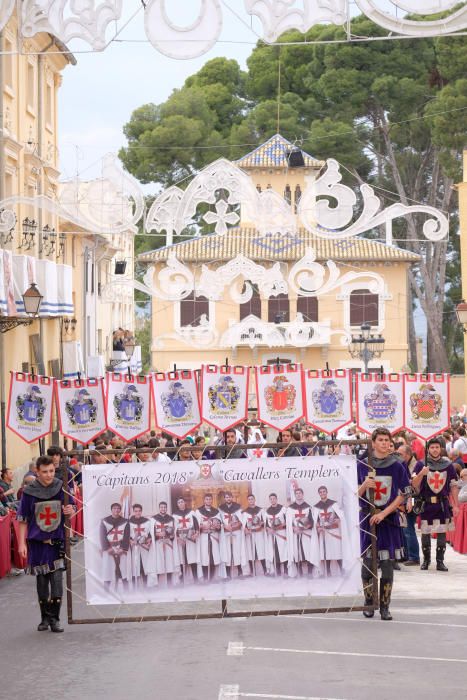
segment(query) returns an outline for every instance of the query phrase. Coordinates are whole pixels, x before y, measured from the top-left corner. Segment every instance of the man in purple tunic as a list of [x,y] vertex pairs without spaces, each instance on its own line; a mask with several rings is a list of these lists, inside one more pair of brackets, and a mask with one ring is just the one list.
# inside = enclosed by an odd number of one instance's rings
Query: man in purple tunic
[[[403,558],[403,537],[396,509],[410,496],[411,490],[407,469],[397,460],[398,454],[390,454],[391,446],[391,434],[386,428],[376,428],[371,435],[373,453],[370,463],[362,459],[357,462],[360,503],[361,541],[362,560],[362,575],[365,605],[373,605],[371,558],[371,526],[376,525],[377,550],[381,573],[379,601],[381,620],[392,620],[389,608],[393,583],[393,567],[395,560]],[[373,617],[373,611],[364,611],[364,617]],[[372,512],[371,500],[373,500],[374,508]]]
[[431,561],[431,533],[437,533],[436,561],[438,571],[449,571],[444,562],[444,557],[446,546],[446,531],[454,530],[453,515],[449,500],[450,493],[454,503],[454,516],[458,511],[458,498],[457,475],[455,468],[449,459],[441,456],[442,446],[441,441],[437,438],[432,438],[428,444],[427,465],[418,460],[413,470],[412,485],[415,491],[420,494],[423,504],[421,514],[422,551],[423,555],[422,570],[427,570]]
[[56,478],[53,460],[49,455],[37,458],[37,477],[33,482],[25,486],[17,513],[19,524],[19,555],[27,557],[30,573],[36,576],[36,583],[41,615],[41,620],[37,631],[46,631],[50,626],[51,632],[63,632],[63,628],[60,624],[60,610],[63,593],[62,575],[65,568],[64,548],[65,538],[64,529],[65,517],[73,514],[75,509],[70,496],[70,504],[65,506],[61,480]]

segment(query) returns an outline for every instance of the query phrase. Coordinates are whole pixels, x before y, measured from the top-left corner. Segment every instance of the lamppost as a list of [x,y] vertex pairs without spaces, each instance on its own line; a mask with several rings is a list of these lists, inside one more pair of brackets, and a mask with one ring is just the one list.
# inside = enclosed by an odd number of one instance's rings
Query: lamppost
[[364,368],[365,374],[367,374],[370,361],[376,357],[380,358],[384,350],[385,340],[380,334],[376,335],[371,333],[371,326],[367,323],[363,323],[360,328],[361,332],[360,335],[352,335],[351,341],[349,345],[349,352],[352,358],[359,358],[364,364]]
[[[0,316],[0,333],[5,333],[15,328],[20,325],[30,325],[34,319],[38,316],[40,307],[43,297],[36,285],[32,283],[22,296],[25,312],[29,318],[17,316],[12,317],[6,316]],[[2,440],[1,454],[2,460],[2,467],[6,467],[6,416],[5,393],[4,368],[4,341],[2,336],[0,339],[0,420]]]
[[38,315],[40,307],[43,297],[36,285],[37,284],[32,283],[22,296],[25,312],[29,318],[18,316],[0,316],[0,332],[4,333],[20,325],[30,325],[32,322]]

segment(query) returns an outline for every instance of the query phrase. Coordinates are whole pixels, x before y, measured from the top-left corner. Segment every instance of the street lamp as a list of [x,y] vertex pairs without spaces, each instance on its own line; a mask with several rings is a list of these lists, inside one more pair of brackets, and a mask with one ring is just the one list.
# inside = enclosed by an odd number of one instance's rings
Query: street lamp
[[467,304],[463,299],[456,307],[455,309],[458,322],[462,327],[465,334],[467,331]]
[[17,316],[0,316],[0,332],[4,333],[21,325],[30,325],[34,319],[38,316],[40,307],[43,297],[36,285],[37,284],[32,283],[22,296],[25,313],[27,314],[28,318]]
[[349,345],[349,352],[352,358],[359,358],[364,364],[364,371],[367,375],[369,363],[376,357],[381,357],[384,350],[385,340],[380,334],[378,335],[371,334],[371,326],[367,323],[363,323],[360,328],[360,336],[352,335],[351,341]]

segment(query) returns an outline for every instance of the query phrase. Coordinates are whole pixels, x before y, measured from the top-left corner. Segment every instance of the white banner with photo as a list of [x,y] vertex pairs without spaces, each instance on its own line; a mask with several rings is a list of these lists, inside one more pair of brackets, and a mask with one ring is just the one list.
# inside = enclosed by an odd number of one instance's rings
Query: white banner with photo
[[60,430],[63,435],[86,446],[106,430],[105,399],[103,379],[99,379],[70,380],[55,381],[55,388]]
[[249,368],[241,366],[215,365],[203,365],[201,372],[201,401],[203,421],[223,432],[248,418],[248,400]]
[[153,373],[153,392],[156,424],[162,431],[181,439],[187,436],[201,424],[201,414],[199,397],[195,371],[191,370],[183,370],[164,373]]
[[146,376],[111,373],[107,373],[106,407],[107,425],[109,430],[113,431],[116,435],[126,442],[130,442],[150,430],[151,376]]
[[356,460],[354,456],[337,456],[248,460],[244,459],[176,462],[169,464],[146,463],[87,465],[83,467],[86,591],[86,600],[91,604],[138,603],[281,597],[355,595],[361,591],[359,531]]
[[301,364],[291,364],[285,365],[275,364],[255,367],[258,419],[269,426],[281,431],[295,424],[304,415],[303,384],[303,373]]
[[372,433],[376,427],[385,427],[393,434],[404,428],[404,405],[403,380],[402,375],[393,373],[386,374],[374,373],[357,375],[356,392],[357,418],[357,427],[368,434]]
[[405,418],[404,423],[406,428],[423,439],[427,440],[450,427],[450,377],[446,374],[424,374],[416,373],[404,376],[404,402]]
[[29,444],[49,434],[52,430],[53,379],[45,376],[32,375],[19,372],[11,372],[9,398],[7,412],[7,427],[22,439]]
[[305,399],[307,422],[316,428],[328,434],[336,432],[352,421],[352,397],[351,376],[349,371],[344,369],[335,370],[305,370],[304,377]]

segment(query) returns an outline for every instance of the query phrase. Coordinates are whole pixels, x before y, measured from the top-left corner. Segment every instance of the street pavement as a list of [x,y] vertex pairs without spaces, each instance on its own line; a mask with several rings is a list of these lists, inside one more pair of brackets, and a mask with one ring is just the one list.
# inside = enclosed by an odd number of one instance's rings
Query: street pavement
[[[446,559],[449,573],[436,572],[433,563],[428,573],[411,566],[396,573],[392,606],[393,622],[382,622],[377,612],[374,619],[366,620],[358,613],[227,619],[80,625],[65,626],[65,634],[35,632],[38,616],[33,577],[24,576],[0,580],[2,608],[0,671],[2,695],[47,700],[58,693],[70,700],[91,700],[105,698],[120,700],[236,700],[251,698],[278,700],[395,700],[427,700],[444,697],[454,700],[465,700],[467,695],[467,556],[457,554],[448,547]],[[81,617],[92,617],[96,614],[79,601],[81,582],[77,573],[74,615]],[[216,603],[192,605],[191,612],[220,609]],[[237,609],[249,610],[259,607],[258,602],[245,601],[236,604]],[[178,612],[173,606],[153,607],[151,613]],[[289,607],[309,606],[310,601],[286,601]],[[127,607],[118,614],[134,615],[134,608]],[[274,601],[283,608],[285,601]],[[274,607],[272,600],[265,607]]]

